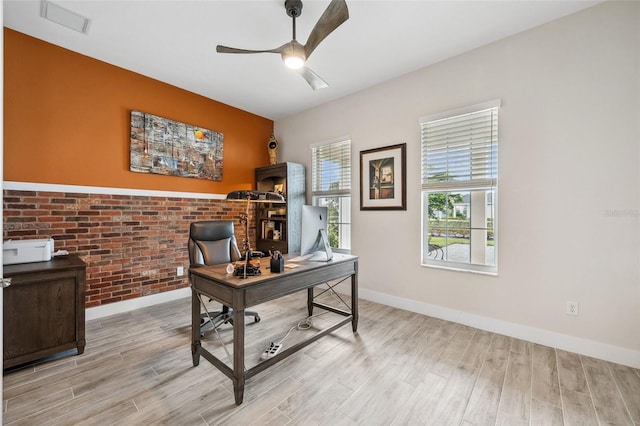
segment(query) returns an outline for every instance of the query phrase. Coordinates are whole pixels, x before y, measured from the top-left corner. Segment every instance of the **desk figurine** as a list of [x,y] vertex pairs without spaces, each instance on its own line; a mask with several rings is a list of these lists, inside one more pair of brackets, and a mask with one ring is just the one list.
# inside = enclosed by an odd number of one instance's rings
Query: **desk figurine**
[[273,133],[272,133],[268,143],[268,149],[270,164],[272,165],[277,164],[277,163],[278,141],[276,139]]

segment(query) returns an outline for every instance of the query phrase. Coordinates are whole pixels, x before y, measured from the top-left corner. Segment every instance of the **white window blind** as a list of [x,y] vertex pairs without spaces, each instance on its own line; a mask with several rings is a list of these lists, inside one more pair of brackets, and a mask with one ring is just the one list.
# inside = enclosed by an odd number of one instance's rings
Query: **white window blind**
[[340,250],[349,250],[351,246],[350,232],[351,204],[351,142],[348,138],[320,145],[312,146],[312,158],[311,162],[312,172],[312,201],[314,205],[328,207],[328,234],[331,246]]
[[468,189],[495,187],[497,183],[498,139],[498,105],[480,110],[447,117],[434,119],[424,118],[420,120],[422,132],[422,190],[441,191],[464,188]]
[[497,214],[498,154],[498,112],[500,100],[420,118],[422,168],[421,179],[423,216],[422,214],[422,265],[450,269],[492,274],[497,274]]
[[337,142],[316,146],[312,148],[312,196],[320,196],[350,194],[351,186],[351,140],[345,140]]

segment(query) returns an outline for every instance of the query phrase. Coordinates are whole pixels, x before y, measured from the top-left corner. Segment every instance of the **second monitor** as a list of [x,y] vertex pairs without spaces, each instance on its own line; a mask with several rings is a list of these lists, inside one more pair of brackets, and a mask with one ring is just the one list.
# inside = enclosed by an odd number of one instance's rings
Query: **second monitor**
[[301,256],[312,254],[309,260],[330,261],[333,255],[329,242],[327,231],[327,219],[328,211],[327,207],[304,205],[302,206],[301,239]]

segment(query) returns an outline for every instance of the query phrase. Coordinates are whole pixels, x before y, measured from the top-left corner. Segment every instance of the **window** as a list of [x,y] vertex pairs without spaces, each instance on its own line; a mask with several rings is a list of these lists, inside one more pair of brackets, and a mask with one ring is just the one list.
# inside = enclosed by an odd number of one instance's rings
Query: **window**
[[328,207],[328,233],[331,246],[335,248],[349,250],[351,246],[350,222],[351,212],[351,140],[340,140],[340,141],[319,145],[312,147],[312,201],[313,205]]
[[420,119],[421,130],[422,162],[421,184],[422,192],[422,264],[426,265],[496,274],[497,270],[497,216],[498,152],[498,118],[499,100],[488,103]]

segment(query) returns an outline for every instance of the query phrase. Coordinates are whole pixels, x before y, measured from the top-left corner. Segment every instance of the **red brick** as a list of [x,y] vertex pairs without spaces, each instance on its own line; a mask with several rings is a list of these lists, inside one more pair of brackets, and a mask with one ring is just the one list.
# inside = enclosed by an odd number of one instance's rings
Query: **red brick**
[[[4,224],[3,237],[16,239],[54,237],[56,249],[68,250],[81,255],[87,264],[87,308],[190,286],[187,277],[175,277],[175,265],[188,265],[186,246],[190,222],[197,220],[234,219],[238,241],[244,239],[244,228],[237,222],[237,218],[244,210],[240,204],[223,201],[170,197],[157,197],[99,194],[83,194],[36,191],[19,191],[5,190],[4,195]],[[250,236],[254,238],[256,229],[250,228]]]

